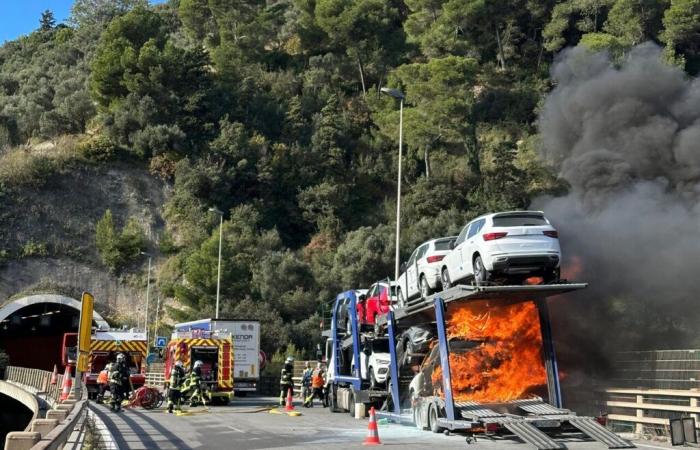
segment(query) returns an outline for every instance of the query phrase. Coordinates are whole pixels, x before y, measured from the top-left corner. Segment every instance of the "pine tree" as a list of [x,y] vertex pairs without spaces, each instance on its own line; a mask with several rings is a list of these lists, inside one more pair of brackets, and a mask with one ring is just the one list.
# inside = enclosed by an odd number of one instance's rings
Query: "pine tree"
[[47,9],[41,14],[40,25],[40,31],[49,31],[53,29],[56,23],[54,15],[52,11]]

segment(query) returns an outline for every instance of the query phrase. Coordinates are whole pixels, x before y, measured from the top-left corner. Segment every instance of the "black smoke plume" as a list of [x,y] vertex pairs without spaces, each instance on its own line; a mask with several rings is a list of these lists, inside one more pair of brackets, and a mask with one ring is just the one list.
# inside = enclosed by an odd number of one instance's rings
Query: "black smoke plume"
[[542,156],[570,186],[569,194],[563,197],[537,199],[533,206],[544,211],[559,229],[564,261],[564,275],[590,283],[589,289],[573,296],[564,296],[551,302],[560,355],[567,366],[600,376],[613,362],[612,355],[619,350],[642,349],[696,348],[700,343],[700,129],[700,82],[665,62],[658,46],[649,43],[635,47],[620,61],[613,61],[606,53],[593,53],[583,48],[569,49],[561,54],[551,70],[556,86],[546,99],[539,120]]

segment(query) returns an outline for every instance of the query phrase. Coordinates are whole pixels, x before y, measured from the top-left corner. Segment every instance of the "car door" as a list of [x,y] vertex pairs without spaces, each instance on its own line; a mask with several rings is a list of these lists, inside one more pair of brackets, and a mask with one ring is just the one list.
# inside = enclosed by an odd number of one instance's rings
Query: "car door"
[[463,228],[455,242],[455,246],[453,250],[446,258],[448,261],[447,265],[450,276],[452,282],[459,280],[465,276],[465,272],[462,261],[462,249],[465,244],[466,236],[471,223],[469,223]]
[[416,250],[415,258],[414,262],[412,266],[412,272],[411,277],[409,281],[409,285],[412,293],[412,295],[419,295],[420,292],[419,287],[419,278],[420,270],[419,266],[420,262],[427,252],[428,244],[424,244]]
[[411,299],[417,294],[417,290],[415,284],[415,265],[416,257],[418,253],[419,249],[417,248],[412,254],[407,264],[406,271],[406,285],[401,287],[406,294],[405,299]]
[[473,267],[472,256],[478,245],[476,239],[480,236],[479,232],[483,227],[485,223],[485,219],[480,219],[471,223],[466,236],[465,243],[461,248],[461,258],[464,269],[463,276],[469,276],[473,275]]

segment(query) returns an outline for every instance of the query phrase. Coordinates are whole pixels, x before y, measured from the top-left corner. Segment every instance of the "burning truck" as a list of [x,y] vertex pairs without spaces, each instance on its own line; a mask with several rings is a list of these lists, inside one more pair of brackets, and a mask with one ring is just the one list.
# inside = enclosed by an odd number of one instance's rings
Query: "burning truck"
[[[378,328],[364,332],[356,316],[355,291],[346,291],[336,298],[327,344],[329,409],[334,412],[345,410],[354,416],[363,414],[362,410],[374,405],[378,416],[438,433],[451,430],[474,434],[514,435],[539,449],[556,449],[565,447],[552,438],[551,434],[572,433],[585,435],[611,448],[630,448],[635,447],[600,425],[594,418],[578,416],[572,411],[563,408],[556,357],[546,298],[586,288],[581,282],[514,286],[482,286],[458,285],[442,292],[407,304],[378,319]],[[384,387],[372,385],[362,378],[358,370],[361,350],[374,339],[388,337],[390,360],[388,381]],[[342,316],[350,318],[350,330],[335,319]]]

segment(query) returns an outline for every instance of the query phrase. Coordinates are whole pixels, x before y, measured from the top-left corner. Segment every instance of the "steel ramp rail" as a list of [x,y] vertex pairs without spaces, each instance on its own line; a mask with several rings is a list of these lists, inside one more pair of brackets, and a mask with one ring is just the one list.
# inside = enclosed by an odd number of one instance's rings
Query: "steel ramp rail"
[[565,416],[574,416],[576,415],[569,410],[555,407],[547,403],[540,399],[529,399],[525,400],[517,400],[510,402],[516,405],[521,410],[527,413],[544,417]]
[[574,417],[568,419],[568,422],[585,434],[597,441],[605,445],[610,449],[635,448],[637,447],[630,442],[621,438],[616,434],[601,425],[593,419],[589,417]]
[[554,450],[565,449],[566,447],[560,443],[557,442],[525,420],[504,420],[499,422],[516,436],[525,442],[534,446],[539,450]]
[[507,416],[487,408],[477,402],[469,401],[467,402],[455,402],[455,408],[459,410],[462,417],[468,420],[477,420],[490,419],[503,418]]

